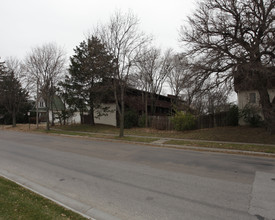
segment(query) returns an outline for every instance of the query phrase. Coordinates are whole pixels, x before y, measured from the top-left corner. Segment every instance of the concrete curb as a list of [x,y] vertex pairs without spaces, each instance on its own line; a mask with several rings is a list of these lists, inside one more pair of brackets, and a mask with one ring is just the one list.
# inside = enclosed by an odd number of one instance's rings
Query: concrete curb
[[[76,138],[86,139],[100,141],[112,142],[119,143],[123,143],[139,145],[155,147],[172,149],[183,150],[197,151],[208,152],[218,153],[237,154],[249,156],[268,157],[270,157],[275,158],[275,153],[269,153],[250,151],[246,151],[230,149],[216,148],[202,147],[198,147],[187,145],[181,145],[165,144],[166,141],[173,140],[182,140],[191,141],[194,139],[185,139],[167,138],[144,136],[128,135],[124,135],[126,136],[150,138],[155,138],[159,139],[159,140],[149,143],[143,142],[139,142],[123,140],[119,140],[110,138],[102,138],[77,135],[62,134],[54,133],[32,132],[32,134],[43,135],[48,135],[65,137]],[[204,142],[220,143],[244,144],[258,145],[260,144],[251,143],[229,142],[210,141],[206,141]],[[103,134],[101,133],[80,132],[78,133],[89,134]],[[114,136],[114,134],[105,134],[103,135],[110,136]],[[205,141],[202,140],[195,140],[193,141],[203,142]],[[61,131],[63,130],[57,129],[51,129],[54,130]],[[26,132],[24,131],[12,131],[15,132]],[[271,144],[267,146],[275,146]]]
[[[133,137],[150,138],[159,139],[167,141],[172,140],[192,141],[202,142],[217,143],[235,144],[244,144],[253,145],[270,146],[274,146],[275,148],[275,144],[268,144],[254,143],[236,142],[224,141],[220,141],[202,140],[195,139],[181,138],[174,138],[166,137],[150,136],[131,135],[130,135],[125,135],[125,137]],[[102,133],[88,132],[80,131],[76,131],[74,132],[81,133],[86,134],[99,135],[114,136],[115,134]],[[65,130],[52,128],[52,130],[59,131],[63,131]],[[75,131],[71,131],[73,132]]]
[[[221,153],[236,154],[253,156],[264,157],[274,157],[275,159],[275,154],[273,153],[269,153],[250,151],[246,151],[230,149],[215,148],[203,147],[198,147],[186,145],[179,145],[165,144],[166,141],[173,140],[186,140],[188,139],[183,139],[163,138],[159,138],[159,140],[150,143],[142,142],[129,141],[125,140],[108,139],[93,137],[83,136],[64,134],[48,134],[51,135],[78,138],[84,138],[99,141],[114,142],[119,143],[123,143],[139,145],[156,147],[174,149],[181,150],[200,151],[217,153]],[[247,143],[227,142],[221,142],[207,141],[205,142],[220,143],[224,143],[241,144],[245,144]],[[144,136],[134,136],[137,137],[143,137],[147,138]],[[90,134],[87,132],[82,132],[85,133]],[[106,134],[108,135],[106,136],[110,135],[112,134]],[[270,146],[274,146],[272,145],[267,145]],[[198,140],[202,142],[204,141]],[[255,145],[257,144],[253,144],[251,145]],[[147,137],[150,138],[152,137]]]
[[59,205],[80,215],[90,220],[119,220],[119,219],[115,217],[87,205],[76,200],[70,198],[64,195],[52,190],[38,184],[30,181],[20,176],[15,175],[10,173],[7,171],[0,169],[0,176],[1,176],[37,194],[54,202]]
[[271,153],[258,152],[250,151],[246,151],[230,149],[211,148],[203,147],[188,146],[178,145],[174,145],[164,144],[163,143],[164,147],[169,147],[179,149],[191,150],[202,151],[212,152],[221,153],[237,154],[246,155],[254,156],[269,157],[275,157],[275,154]]

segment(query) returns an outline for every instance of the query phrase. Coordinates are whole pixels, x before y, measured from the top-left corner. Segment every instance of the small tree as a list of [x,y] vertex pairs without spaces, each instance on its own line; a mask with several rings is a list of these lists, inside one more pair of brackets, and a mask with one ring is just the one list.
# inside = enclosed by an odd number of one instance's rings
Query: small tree
[[233,126],[238,126],[239,122],[239,110],[237,105],[234,105],[230,106],[227,116],[227,121],[228,125]]
[[98,27],[95,33],[103,43],[106,47],[110,54],[114,55],[115,65],[115,70],[113,73],[113,88],[116,105],[120,120],[120,131],[119,135],[120,137],[124,136],[124,127],[125,105],[125,90],[128,84],[130,75],[133,73],[134,64],[137,58],[139,57],[142,47],[150,41],[151,39],[138,29],[139,25],[139,21],[137,17],[130,12],[125,14],[120,12],[116,12],[110,19],[110,21],[106,24]]
[[137,67],[136,75],[132,78],[135,80],[135,84],[139,87],[145,91],[145,122],[146,128],[148,125],[148,113],[147,109],[148,103],[148,93],[151,103],[151,115],[155,114],[156,107],[155,103],[156,103],[158,95],[162,92],[163,85],[165,82],[167,77],[172,69],[172,50],[168,49],[163,55],[161,49],[154,47],[148,48],[150,49],[145,48],[140,55],[135,64]]
[[260,109],[255,106],[247,104],[240,112],[240,114],[244,121],[250,125],[250,126],[254,127],[258,127],[262,125],[263,123],[262,119],[260,115]]
[[169,84],[170,88],[174,95],[178,98],[185,88],[190,87],[188,86],[189,80],[189,79],[188,73],[190,72],[188,64],[187,58],[180,54],[177,54],[172,57],[172,67],[170,72],[169,72],[167,80]]
[[172,122],[174,126],[174,128],[178,131],[182,131],[195,129],[196,127],[196,121],[195,116],[189,113],[180,112],[176,112],[175,116],[172,118]]
[[40,47],[33,48],[30,54],[26,56],[23,66],[25,72],[29,87],[34,92],[38,86],[39,88],[39,94],[36,95],[38,100],[39,96],[43,98],[46,104],[46,110],[47,130],[51,129],[50,128],[49,113],[50,104],[55,91],[53,91],[64,72],[65,62],[65,55],[62,49],[58,47],[52,43],[46,44]]

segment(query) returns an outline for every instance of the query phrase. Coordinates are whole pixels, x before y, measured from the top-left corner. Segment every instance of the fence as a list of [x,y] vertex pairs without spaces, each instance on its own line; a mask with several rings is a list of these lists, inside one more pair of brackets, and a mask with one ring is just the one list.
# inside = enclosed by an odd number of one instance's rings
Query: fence
[[149,116],[149,126],[152,128],[160,130],[173,130],[173,124],[171,120],[171,116]]
[[[208,128],[219,127],[226,126],[230,125],[228,121],[228,112],[220,112],[220,113],[205,115],[198,116],[196,120],[196,127],[197,129]],[[149,116],[149,127],[160,130],[173,130],[174,128],[171,118],[173,117],[169,116]]]
[[228,112],[221,112],[219,113],[206,115],[198,116],[197,119],[197,128],[199,129],[203,128],[207,128],[220,127],[227,126],[229,125],[228,118]]

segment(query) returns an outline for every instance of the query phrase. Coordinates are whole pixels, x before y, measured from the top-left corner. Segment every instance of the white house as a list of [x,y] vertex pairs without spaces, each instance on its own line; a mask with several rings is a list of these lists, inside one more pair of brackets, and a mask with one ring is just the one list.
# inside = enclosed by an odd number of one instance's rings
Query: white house
[[[247,105],[253,106],[259,109],[259,114],[263,119],[263,115],[261,111],[260,97],[259,92],[255,89],[251,88],[251,86],[245,84],[245,82],[240,82],[235,80],[235,91],[237,92],[238,102],[238,108],[241,109],[242,109]],[[270,101],[270,102],[274,102],[275,98],[275,76],[271,76],[269,81],[268,84],[268,90]],[[241,118],[239,121],[240,126],[241,125],[245,125],[245,123]]]

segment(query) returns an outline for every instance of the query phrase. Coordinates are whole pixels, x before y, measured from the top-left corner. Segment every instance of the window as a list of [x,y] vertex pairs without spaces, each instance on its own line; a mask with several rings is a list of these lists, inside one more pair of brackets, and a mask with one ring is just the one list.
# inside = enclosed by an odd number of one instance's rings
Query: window
[[249,93],[249,103],[256,103],[256,93]]

